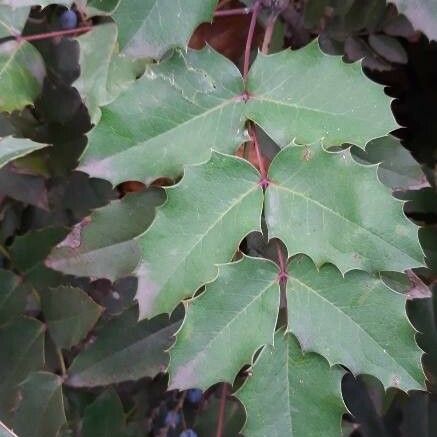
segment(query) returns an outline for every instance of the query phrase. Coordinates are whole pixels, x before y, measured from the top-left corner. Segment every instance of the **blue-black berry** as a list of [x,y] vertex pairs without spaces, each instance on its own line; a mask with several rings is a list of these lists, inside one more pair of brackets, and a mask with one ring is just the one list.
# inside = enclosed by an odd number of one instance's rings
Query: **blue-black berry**
[[199,389],[190,389],[187,391],[186,398],[190,403],[194,404],[198,404],[202,399],[203,394],[201,390]]
[[197,433],[194,430],[190,429],[186,429],[181,433],[179,437],[198,437]]
[[168,412],[165,418],[165,425],[171,428],[176,428],[179,424],[181,420],[181,417],[179,412],[172,410]]
[[63,12],[62,12],[59,17],[59,24],[62,29],[73,29],[77,27],[77,25],[78,21],[76,12],[72,10],[67,10]]

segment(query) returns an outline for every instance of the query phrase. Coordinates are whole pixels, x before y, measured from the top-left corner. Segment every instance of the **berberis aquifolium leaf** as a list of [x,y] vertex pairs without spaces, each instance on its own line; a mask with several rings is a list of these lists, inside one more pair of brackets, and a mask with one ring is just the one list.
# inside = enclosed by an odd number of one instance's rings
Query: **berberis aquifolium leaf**
[[243,133],[244,127],[242,94],[243,82],[238,69],[227,59],[207,48],[201,51],[177,52],[168,60],[156,65],[148,65],[145,74],[111,104],[102,108],[101,122],[89,134],[89,144],[82,157],[80,169],[94,176],[110,180],[114,184],[129,180],[137,180],[149,183],[162,176],[177,177],[182,173],[183,165],[199,163],[208,159],[211,148],[223,152],[232,153],[244,139]]
[[405,391],[423,389],[424,381],[421,365],[421,353],[415,341],[414,334],[405,312],[406,296],[391,290],[378,278],[361,271],[348,272],[344,277],[334,266],[326,264],[318,271],[309,257],[297,256],[290,263],[288,269],[290,273],[287,282],[288,328],[298,339],[303,349],[319,353],[327,359],[331,365],[340,364],[344,365],[355,374],[368,374],[376,376],[386,387],[398,387]]
[[205,390],[217,382],[224,381],[232,383],[235,376],[243,365],[252,361],[252,356],[259,347],[265,344],[272,344],[279,306],[278,268],[271,262],[263,259],[245,257],[238,262],[219,266],[219,272],[216,280],[207,286],[204,293],[187,304],[184,323],[177,335],[177,340],[170,351],[170,388],[185,389],[195,387]]
[[207,159],[210,148],[231,154],[244,139],[244,125],[247,119],[255,120],[281,147],[290,144],[295,139],[299,143],[322,141],[325,146],[352,143],[363,148],[372,138],[385,135],[396,126],[389,107],[390,100],[376,84],[365,80],[359,64],[344,64],[340,58],[324,55],[315,42],[297,51],[286,51],[270,56],[260,56],[249,74],[246,95],[242,78],[235,65],[209,48],[199,51],[177,52],[168,60],[156,65],[147,65],[146,74],[109,105],[102,108],[101,122],[89,133],[89,144],[81,160],[81,170],[94,176],[108,179],[114,184],[133,179],[148,183],[161,176],[175,177],[181,174],[183,165],[199,163]]
[[337,366],[330,368],[328,363],[320,356],[312,353],[302,354],[298,343],[294,337],[279,330],[275,336],[275,346],[265,346],[253,366],[253,374],[236,394],[245,407],[247,414],[247,419],[242,431],[245,436],[256,437],[273,436],[277,437],[290,436],[316,436],[337,437],[341,435],[341,419],[346,410],[341,397],[341,381],[344,371]]
[[275,158],[269,170],[270,184],[266,191],[265,215],[270,238],[276,237],[281,239],[287,246],[290,255],[304,253],[310,256],[318,266],[327,262],[335,264],[342,273],[356,268],[368,271],[401,270],[422,265],[423,261],[423,253],[420,247],[417,234],[417,227],[405,217],[402,208],[402,203],[392,197],[388,189],[377,180],[376,167],[362,166],[352,158],[349,150],[338,152],[328,152],[318,145],[309,146],[292,146],[281,151]]
[[192,296],[195,291],[207,282],[213,280],[217,273],[216,264],[230,261],[240,242],[249,232],[260,229],[262,206],[262,190],[259,184],[259,175],[253,167],[242,159],[213,152],[209,161],[202,165],[187,167],[183,178],[179,184],[166,190],[168,198],[164,206],[158,209],[155,220],[147,231],[138,238],[141,256],[141,261],[136,271],[139,279],[137,297],[140,309],[140,318],[149,317],[165,312],[171,312],[182,299]]

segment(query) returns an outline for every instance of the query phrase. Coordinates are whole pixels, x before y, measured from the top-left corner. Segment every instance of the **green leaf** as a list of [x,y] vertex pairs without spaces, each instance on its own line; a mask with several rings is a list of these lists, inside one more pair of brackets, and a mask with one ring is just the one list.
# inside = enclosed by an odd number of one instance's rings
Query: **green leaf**
[[1,325],[18,315],[23,311],[26,303],[27,289],[25,286],[21,285],[21,279],[10,271],[0,269],[0,325]]
[[112,17],[119,26],[119,38],[120,48],[123,53],[133,57],[149,57],[158,59],[171,47],[186,47],[191,34],[198,25],[203,22],[212,21],[213,13],[217,0],[185,0],[181,1],[169,0],[121,0],[119,5]]
[[162,316],[149,320],[138,322],[138,311],[136,307],[132,307],[120,316],[111,320],[96,333],[97,339],[77,356],[68,371],[69,377],[66,384],[75,387],[92,387],[139,379],[145,377],[153,377],[167,367],[168,355],[165,351],[171,344],[173,335],[177,328],[178,324],[169,322],[168,317]]
[[14,266],[24,273],[27,273],[39,264],[46,258],[53,246],[62,241],[66,236],[68,232],[68,228],[56,227],[50,227],[32,231],[31,231],[26,234],[16,237],[9,250]]
[[20,110],[25,106],[31,104],[40,93],[42,81],[45,71],[44,63],[41,56],[36,48],[26,41],[19,42],[14,40],[0,43],[0,111],[10,112],[16,110]]
[[436,21],[437,13],[437,3],[433,0],[388,0],[397,6],[398,11],[409,19],[415,29],[421,31],[431,40],[437,40],[437,19]]
[[284,51],[268,56],[259,54],[252,67],[248,79],[248,90],[251,97],[247,103],[246,116],[258,124],[282,147],[294,142],[300,144],[310,144],[321,141],[324,146],[335,146],[344,143],[351,143],[364,148],[365,144],[373,138],[385,135],[397,127],[389,107],[391,99],[384,94],[382,87],[365,78],[360,63],[345,64],[340,57],[330,56],[322,53],[316,41],[297,51]]
[[337,367],[331,368],[323,358],[315,354],[302,354],[298,344],[294,337],[279,331],[275,337],[275,346],[265,346],[253,367],[253,374],[236,394],[245,407],[247,414],[247,420],[242,432],[246,437],[283,436],[304,437],[311,436],[338,437],[341,433],[341,422],[342,416],[346,411],[341,398],[341,381],[344,371]]
[[48,146],[44,144],[37,143],[27,139],[16,138],[10,137],[6,137],[0,140],[0,168],[2,167],[11,161],[26,155],[34,151]]
[[44,316],[49,332],[57,346],[61,348],[69,349],[85,338],[89,331],[95,324],[101,315],[103,308],[97,304],[85,293],[79,288],[65,286],[61,286],[57,288],[46,290],[41,293],[41,305]]
[[260,221],[263,193],[258,183],[259,175],[253,167],[241,159],[213,152],[209,161],[203,165],[188,167],[181,182],[175,186],[167,189],[168,198],[164,206],[158,209],[155,220],[147,231],[138,240],[142,257],[141,262],[136,271],[139,277],[138,291],[136,298],[139,302],[140,318],[149,317],[165,312],[171,312],[181,299],[192,296],[197,289],[217,276],[217,264],[230,261],[240,242],[249,232],[260,229]]
[[86,408],[83,421],[82,432],[82,437],[122,437],[125,424],[125,418],[122,404],[119,397],[114,389],[111,388],[105,391],[90,405]]
[[[0,170],[0,195],[5,195],[21,202],[36,206],[36,207],[49,211],[46,184],[44,178],[30,174],[24,174],[20,173],[13,168],[4,168]],[[16,160],[11,166],[15,167],[17,162]]]
[[386,136],[370,141],[364,150],[354,147],[351,149],[352,155],[359,162],[371,164],[380,164],[378,167],[378,178],[386,185],[390,187],[394,191],[402,191],[424,187],[429,185],[421,167],[408,150],[402,146],[399,140],[392,136]]
[[315,43],[295,52],[287,51],[266,57],[261,54],[250,71],[248,82],[249,95],[245,97],[242,77],[236,67],[225,58],[208,48],[201,51],[176,52],[171,58],[161,63],[148,66],[145,75],[131,86],[112,103],[102,109],[101,123],[89,134],[89,144],[82,158],[80,169],[92,175],[107,179],[116,184],[126,180],[139,180],[148,183],[162,176],[173,177],[180,175],[184,164],[197,164],[207,159],[210,148],[231,154],[245,138],[243,129],[246,118],[253,119],[283,147],[293,141],[309,143],[321,140],[326,145],[352,143],[363,147],[372,138],[386,134],[396,126],[389,107],[390,100],[379,86],[365,79],[359,64],[344,64],[339,57],[325,56]]
[[44,325],[36,319],[25,317],[21,317],[13,320],[0,328],[0,349],[2,356],[8,359],[0,359],[0,419],[8,422],[17,400],[17,385],[26,378],[29,372],[42,369],[44,362]]
[[243,92],[243,82],[238,69],[227,59],[207,48],[201,51],[176,52],[170,59],[159,64],[149,65],[144,76],[136,82],[115,101],[102,109],[101,122],[89,133],[89,144],[82,157],[80,169],[88,174],[110,180],[114,185],[127,180],[139,180],[148,183],[162,176],[175,177],[181,174],[184,164],[199,163],[209,158],[211,148],[224,152],[233,153],[239,143],[243,142],[243,116],[244,104],[238,96]]
[[108,205],[93,212],[91,216],[77,225],[65,240],[54,249],[46,261],[47,265],[53,269],[78,276],[90,276],[98,278],[107,278],[113,281],[118,278],[130,274],[136,267],[140,259],[139,248],[133,239],[145,231],[153,220],[155,213],[155,207],[162,203],[164,198],[163,191],[158,189],[152,189],[144,192],[129,194],[125,196],[120,200],[115,200]]
[[270,238],[277,237],[285,243],[291,255],[298,253],[304,253],[310,256],[318,266],[328,262],[335,264],[343,272],[355,269],[372,271],[397,270],[401,271],[411,267],[420,266],[423,262],[423,254],[418,241],[416,226],[406,218],[402,210],[402,203],[391,197],[388,189],[377,180],[375,167],[364,166],[353,160],[349,150],[336,153],[326,152],[322,147],[313,145],[308,147],[294,146],[283,150],[275,158],[270,167],[269,177],[272,182],[266,192],[265,214]]
[[20,395],[21,401],[14,418],[14,429],[20,437],[57,437],[60,428],[66,423],[62,392],[62,378],[51,373],[45,372],[36,372],[31,374],[24,382],[20,384]]
[[124,57],[118,56],[117,35],[117,26],[113,23],[109,23],[95,26],[92,31],[85,34],[77,38],[80,50],[80,55],[79,62],[81,69],[81,76],[72,84],[79,92],[87,108],[91,118],[91,122],[95,124],[99,121],[101,114],[100,107],[108,104],[112,101],[135,80],[138,73],[138,65],[134,62]]
[[255,258],[244,257],[241,261],[220,266],[217,279],[206,287],[205,293],[187,304],[186,315],[182,328],[178,333],[176,342],[170,351],[170,389],[177,388],[181,390],[196,387],[205,390],[217,382],[226,381],[232,383],[237,373],[246,363],[250,363],[254,354],[259,347],[265,344],[273,344],[273,338],[279,305],[279,295],[278,272],[276,266],[269,261]]
[[318,272],[311,259],[300,256],[290,262],[287,286],[287,296],[289,330],[297,337],[304,350],[316,352],[326,357],[331,364],[342,364],[349,368],[354,374],[363,373],[376,376],[386,388],[393,386],[404,390],[423,389],[423,376],[420,362],[421,352],[415,343],[414,332],[407,318],[405,311],[406,296],[392,291],[380,279],[361,271],[349,272],[343,277],[333,265],[324,265]]

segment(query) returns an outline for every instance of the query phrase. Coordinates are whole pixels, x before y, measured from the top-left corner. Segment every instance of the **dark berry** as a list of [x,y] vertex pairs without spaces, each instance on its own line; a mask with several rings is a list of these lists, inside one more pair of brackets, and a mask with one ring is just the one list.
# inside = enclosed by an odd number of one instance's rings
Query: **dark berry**
[[62,29],[73,29],[77,27],[77,22],[78,22],[76,13],[72,10],[67,10],[63,12],[62,12],[60,16],[59,17],[59,24]]
[[197,404],[201,401],[203,394],[201,390],[199,389],[189,389],[187,392],[186,397],[189,402],[193,404]]
[[194,430],[190,429],[186,429],[181,433],[179,437],[198,437],[197,433]]
[[181,420],[181,418],[179,412],[172,410],[168,412],[165,418],[165,425],[171,428],[176,428],[180,422]]

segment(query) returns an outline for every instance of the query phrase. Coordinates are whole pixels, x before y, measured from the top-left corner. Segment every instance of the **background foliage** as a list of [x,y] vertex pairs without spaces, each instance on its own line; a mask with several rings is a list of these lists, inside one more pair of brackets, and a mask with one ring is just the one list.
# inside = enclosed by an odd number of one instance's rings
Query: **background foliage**
[[[159,0],[50,1],[0,0],[0,435],[39,436],[183,436],[289,435],[291,422],[295,435],[338,435],[353,436],[425,436],[437,433],[436,237],[436,160],[435,131],[437,10],[433,1],[263,0],[254,32],[253,66],[246,78],[243,57],[252,11],[227,16],[225,11],[255,5],[253,1]],[[308,219],[331,207],[329,182],[334,178],[346,218],[327,214],[323,234],[307,239]],[[369,247],[362,246],[363,235],[346,243],[355,255],[342,258],[332,247],[341,232],[353,234],[364,226],[349,210],[354,209],[372,230]],[[307,253],[290,259],[288,285],[278,284],[276,263],[282,265],[286,254]],[[276,21],[270,45],[272,56],[255,55],[274,17]],[[329,154],[318,146],[322,137],[325,146],[355,145]],[[303,162],[311,161],[311,167],[290,180],[289,174]],[[205,291],[187,305],[178,304],[206,283]],[[258,161],[248,135],[257,140],[264,158]],[[313,182],[305,197],[295,196],[309,179]],[[275,183],[261,189],[258,172]],[[367,294],[373,295],[363,312],[358,305]],[[243,143],[237,154],[246,158],[258,169],[231,155]],[[272,348],[278,306],[280,328]],[[283,414],[291,392],[295,403]],[[231,261],[238,245],[238,262],[216,266]],[[418,226],[423,258],[412,221]],[[317,199],[308,214],[308,197]],[[295,211],[307,211],[306,223]],[[406,220],[398,200],[405,201]],[[426,375],[426,393],[419,360]],[[316,219],[310,226],[322,229]],[[208,162],[211,147],[216,151]]]

